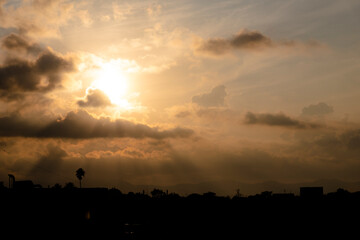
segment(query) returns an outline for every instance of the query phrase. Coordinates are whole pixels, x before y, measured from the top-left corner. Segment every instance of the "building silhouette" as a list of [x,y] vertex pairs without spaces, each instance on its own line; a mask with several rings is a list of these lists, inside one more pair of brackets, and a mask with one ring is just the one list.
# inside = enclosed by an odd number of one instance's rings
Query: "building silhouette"
[[323,187],[301,187],[300,190],[300,197],[303,198],[319,198],[323,197]]
[[35,184],[30,180],[26,180],[18,181],[15,180],[15,176],[11,174],[8,174],[9,178],[9,189],[24,190],[28,190],[36,188],[41,188],[41,185]]

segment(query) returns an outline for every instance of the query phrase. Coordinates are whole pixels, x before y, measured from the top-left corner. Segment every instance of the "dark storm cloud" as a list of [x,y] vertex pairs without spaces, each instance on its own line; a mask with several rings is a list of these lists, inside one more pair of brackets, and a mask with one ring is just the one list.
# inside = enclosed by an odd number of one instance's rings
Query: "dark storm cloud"
[[204,107],[211,107],[224,106],[225,104],[225,98],[227,95],[227,94],[225,90],[225,86],[224,85],[220,85],[212,89],[213,90],[209,93],[206,93],[198,95],[192,97],[192,102]]
[[42,128],[42,126],[37,123],[33,123],[24,119],[18,115],[17,114],[13,114],[13,115],[5,117],[0,118],[0,136],[10,136],[8,137],[16,136],[20,136],[29,137],[36,136],[36,135]]
[[1,99],[7,102],[23,100],[26,96],[26,95],[22,93],[12,92],[4,91],[0,91],[0,99]]
[[312,116],[317,115],[324,115],[329,114],[334,112],[333,107],[328,105],[328,104],[321,102],[317,104],[312,104],[308,106],[303,108],[302,111],[302,115]]
[[50,124],[39,133],[39,137],[45,137],[78,138],[87,138],[110,137],[152,138],[159,139],[165,138],[188,137],[194,134],[192,130],[180,128],[165,131],[161,131],[143,124],[136,124],[127,120],[119,119],[112,121],[108,118],[95,119],[85,111],[80,111],[76,113],[71,111],[63,120],[55,121]]
[[260,33],[261,32],[244,30],[240,32],[231,38],[227,39],[220,38],[210,39],[204,42],[197,50],[203,52],[205,52],[216,55],[221,55],[226,53],[232,50],[243,49],[256,49],[262,47],[269,47],[272,43],[271,39]]
[[302,122],[295,119],[293,119],[281,113],[277,114],[270,114],[266,113],[262,114],[255,114],[251,112],[248,112],[245,117],[245,123],[248,124],[258,124],[272,126],[277,126],[295,128],[299,128],[303,129],[308,128],[316,128],[320,127],[320,125],[309,123]]
[[48,51],[44,51],[40,56],[35,63],[36,70],[41,74],[48,74],[64,72],[70,71],[74,70],[74,66],[72,62],[63,58],[63,57],[59,56],[52,52]]
[[[36,44],[31,43],[21,36],[15,34],[11,34],[2,40],[2,47],[6,49],[5,61],[0,66],[0,97],[7,102],[16,99],[21,99],[23,94],[29,92],[47,92],[61,86],[64,73],[74,71],[75,69],[73,61],[65,58],[48,49],[42,49]],[[13,52],[18,52],[20,51],[24,51],[33,55],[34,60],[19,57],[14,55]]]
[[25,52],[29,54],[37,55],[41,53],[43,50],[39,44],[29,42],[28,40],[18,34],[12,33],[11,34],[5,37],[2,41],[2,46],[4,49],[12,51]]
[[32,92],[39,91],[44,92],[52,90],[57,87],[61,86],[62,75],[63,73],[73,71],[74,67],[72,62],[61,57],[49,51],[44,51],[35,62],[31,61],[19,59],[10,59],[6,61],[6,63],[0,66],[0,91],[17,92]]
[[126,137],[133,138],[151,138],[155,139],[174,138],[186,138],[192,136],[194,132],[191,129],[177,128],[161,131],[143,124],[138,124],[122,119],[118,119],[113,121],[108,118],[103,118],[97,119],[93,117],[85,111],[79,111],[77,112],[69,112],[65,118],[51,121],[50,122],[32,123],[16,115],[0,118],[0,136],[17,136],[43,138],[73,138],[77,139],[98,138]]
[[81,107],[99,107],[110,106],[112,105],[110,100],[106,94],[100,90],[98,89],[89,89],[87,92],[87,94],[84,100],[80,100],[76,103]]

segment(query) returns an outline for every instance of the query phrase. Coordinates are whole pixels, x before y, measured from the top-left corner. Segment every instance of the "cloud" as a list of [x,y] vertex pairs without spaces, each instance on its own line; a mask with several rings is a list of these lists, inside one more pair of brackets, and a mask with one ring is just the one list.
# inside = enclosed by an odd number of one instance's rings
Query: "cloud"
[[26,94],[22,93],[15,92],[1,91],[0,92],[0,99],[1,99],[6,102],[10,102],[14,101],[23,100],[26,96]]
[[3,6],[6,2],[6,0],[0,0],[0,17],[2,17],[3,13]]
[[2,47],[5,49],[12,51],[24,52],[30,54],[37,56],[40,52],[44,51],[43,50],[39,44],[33,43],[32,43],[23,36],[13,33],[11,33],[11,34],[5,37],[2,41]]
[[354,150],[360,152],[360,129],[353,129],[345,132],[339,137],[340,142],[344,142],[347,148],[347,149]]
[[219,122],[226,122],[226,124],[234,123],[237,123],[233,120],[236,119],[240,116],[240,113],[238,112],[227,108],[227,109],[213,109],[206,108],[208,109],[198,109],[196,112],[196,116],[200,118],[206,119],[207,122],[213,121],[218,122],[215,124],[219,124]]
[[56,99],[50,97],[40,92],[15,93],[8,92],[3,90],[0,94],[0,99],[3,100],[0,104],[7,106],[1,110],[0,116],[17,116],[20,118],[25,118],[25,119],[30,117],[31,121],[35,121],[35,119],[42,120],[44,119],[44,116],[50,116],[54,114],[52,111],[56,106]]
[[329,114],[334,112],[333,107],[328,105],[328,104],[321,102],[317,104],[312,104],[308,106],[303,108],[302,111],[302,115],[313,116],[318,115],[324,115]]
[[133,12],[133,8],[131,5],[127,4],[123,4],[121,5],[115,2],[113,2],[112,6],[113,12],[113,16],[114,20],[119,20],[121,21],[127,19],[129,15],[131,15]]
[[320,125],[309,123],[302,122],[295,119],[293,119],[281,113],[277,114],[271,114],[267,113],[261,114],[255,114],[251,112],[248,112],[245,117],[245,123],[250,125],[261,124],[259,125],[277,126],[295,128],[305,129],[306,128],[316,128],[320,127]]
[[295,143],[290,150],[294,156],[303,156],[303,159],[307,159],[313,161],[321,161],[328,165],[332,164],[339,166],[338,171],[342,168],[348,168],[349,173],[357,171],[350,166],[354,164],[359,165],[358,157],[360,152],[360,127],[355,127],[355,128],[344,130],[333,128],[324,128],[316,132],[300,132],[295,135]]
[[11,59],[6,61],[6,63],[0,66],[0,90],[3,90],[16,92],[39,91],[44,92],[52,90],[57,87],[61,86],[61,77],[62,73],[74,71],[74,66],[71,60],[67,60],[50,51],[44,51],[35,62],[21,59]]
[[240,50],[257,50],[269,48],[280,47],[294,47],[298,46],[311,47],[318,47],[321,45],[315,41],[301,42],[290,40],[275,41],[261,33],[257,31],[247,30],[242,30],[230,38],[212,38],[205,40],[201,40],[195,48],[196,52],[203,53],[214,56],[219,56],[224,55],[230,52]]
[[99,138],[135,138],[139,139],[146,138],[160,139],[171,138],[186,138],[190,137],[194,134],[193,130],[178,127],[173,129],[161,131],[157,128],[149,127],[148,125],[138,124],[122,119],[117,119],[113,121],[108,118],[103,118],[97,119],[93,117],[85,111],[72,112],[67,113],[65,118],[50,121],[32,122],[22,118],[18,115],[14,115],[0,118],[0,136],[16,136],[42,138],[68,138],[76,139]]
[[223,85],[219,85],[221,86],[214,87],[210,93],[206,93],[198,95],[192,97],[192,102],[204,107],[213,107],[224,106],[225,104],[225,98],[227,95],[226,91],[225,90],[225,86]]
[[86,10],[79,10],[77,13],[77,15],[78,17],[85,27],[90,27],[93,23],[93,21],[90,16],[88,11]]
[[[168,185],[186,183],[198,183],[212,181],[231,181],[233,185],[223,183],[231,195],[239,182],[281,181],[288,182],[300,182],[311,181],[322,178],[338,178],[358,180],[359,172],[359,128],[344,132],[327,128],[323,128],[316,131],[297,131],[302,136],[296,141],[288,141],[283,144],[261,142],[257,144],[239,144],[238,140],[231,143],[225,139],[216,143],[203,139],[138,139],[128,138],[116,139],[111,138],[99,141],[99,139],[85,139],[74,141],[51,139],[5,138],[1,139],[6,145],[6,152],[0,152],[4,171],[4,180],[7,172],[15,172],[16,176],[20,176],[23,172],[27,177],[44,186],[58,182],[62,184],[74,178],[74,170],[82,166],[87,173],[86,186],[115,186],[122,190],[121,181],[125,181],[135,184],[153,184]],[[277,192],[284,189],[280,189],[270,189]],[[206,191],[206,185],[200,191]],[[338,134],[332,135],[333,130]]]
[[49,143],[46,147],[46,153],[40,157],[38,161],[29,172],[29,175],[33,176],[37,176],[37,178],[43,179],[45,174],[47,179],[57,178],[56,174],[61,166],[63,161],[63,158],[68,156],[68,155],[65,150],[60,147],[59,145],[55,145],[54,143]]
[[149,6],[146,10],[149,17],[156,17],[160,15],[162,10],[162,6],[159,4],[151,4],[153,5]]
[[231,38],[227,39],[221,38],[217,38],[209,39],[203,42],[197,49],[198,51],[203,52],[209,53],[215,55],[222,55],[232,50],[245,49],[255,49],[263,47],[270,47],[272,44],[272,40],[261,33],[256,31],[242,30]]
[[37,124],[39,123],[29,121],[23,118],[17,114],[13,114],[10,116],[8,116],[0,118],[0,136],[8,136],[6,137],[18,136],[31,137],[36,136],[38,132],[43,128],[42,124]]
[[112,105],[110,100],[106,94],[102,91],[98,89],[93,89],[89,88],[87,91],[87,92],[86,96],[84,100],[80,100],[76,103],[81,107],[99,107],[110,106]]
[[239,33],[231,39],[230,38],[230,43],[232,47],[237,48],[256,48],[260,46],[268,46],[272,43],[270,39],[259,32],[255,31],[250,31],[244,30]]
[[7,1],[6,4],[2,4],[2,7],[0,11],[0,23],[3,28],[15,28],[21,33],[35,38],[44,37],[60,37],[60,27],[65,25],[72,19],[78,16],[76,6],[77,4],[62,0],[53,0],[49,1],[39,0],[33,1],[25,1],[15,2]]
[[[47,92],[59,87],[61,87],[62,79],[64,73],[75,71],[73,60],[64,57],[54,52],[50,49],[43,49],[38,45],[30,42],[19,35],[15,34],[11,34],[2,40],[2,47],[8,51],[6,54],[4,63],[0,65],[0,97],[6,100],[17,99],[21,98],[21,95],[26,92]],[[13,53],[21,51],[34,55],[35,59],[30,59],[27,57],[14,56]]]
[[175,117],[180,118],[185,118],[190,116],[193,114],[189,111],[182,111],[177,113],[176,112]]

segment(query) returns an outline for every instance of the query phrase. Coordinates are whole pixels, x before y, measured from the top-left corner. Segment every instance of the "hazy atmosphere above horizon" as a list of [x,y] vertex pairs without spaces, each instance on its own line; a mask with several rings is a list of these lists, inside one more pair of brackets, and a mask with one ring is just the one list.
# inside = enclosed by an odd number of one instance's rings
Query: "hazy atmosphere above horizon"
[[0,181],[7,182],[9,172],[19,179],[28,179],[47,187],[57,183],[76,182],[75,170],[81,167],[87,172],[82,185],[86,187],[120,187],[125,183],[140,185],[169,185],[227,181],[253,183],[268,181],[291,183],[313,181],[320,179],[338,179],[344,181],[360,181],[360,1],[356,0],[184,0],[180,1],[62,0],[0,0]]

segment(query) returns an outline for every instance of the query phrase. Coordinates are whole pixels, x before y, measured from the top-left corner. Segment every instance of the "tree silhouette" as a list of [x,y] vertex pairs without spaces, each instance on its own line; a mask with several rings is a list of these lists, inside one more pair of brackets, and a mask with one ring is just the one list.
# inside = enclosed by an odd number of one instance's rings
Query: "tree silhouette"
[[75,188],[74,183],[70,182],[69,182],[65,184],[64,188],[67,189],[71,189]]
[[151,193],[152,197],[155,198],[160,198],[164,196],[165,196],[165,192],[163,190],[154,188],[153,192],[152,190]]
[[57,183],[51,188],[56,189],[60,189],[63,187],[58,183]]
[[81,183],[83,176],[84,178],[85,172],[82,168],[79,168],[76,172],[76,176],[79,180],[80,184],[80,189],[81,187]]

